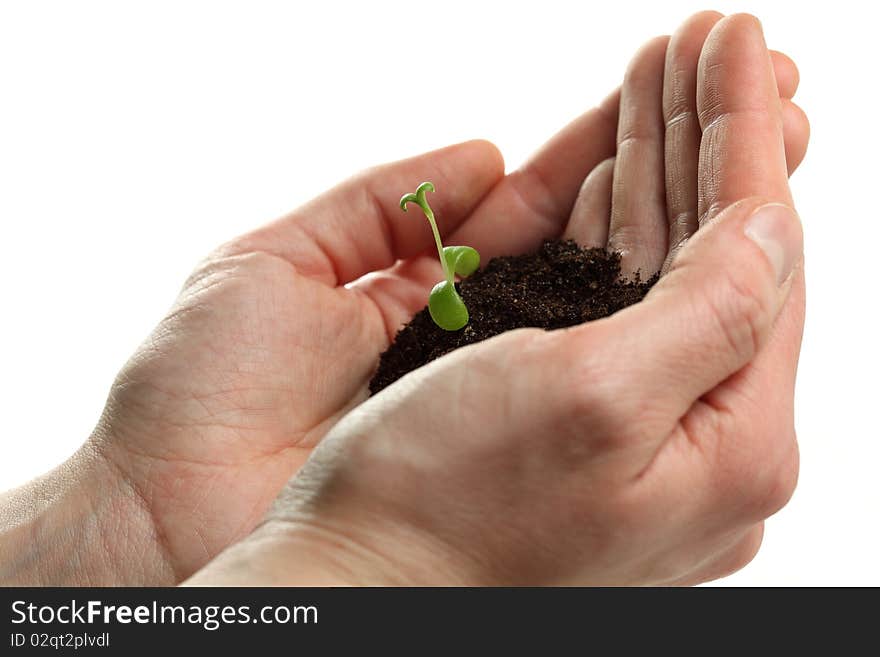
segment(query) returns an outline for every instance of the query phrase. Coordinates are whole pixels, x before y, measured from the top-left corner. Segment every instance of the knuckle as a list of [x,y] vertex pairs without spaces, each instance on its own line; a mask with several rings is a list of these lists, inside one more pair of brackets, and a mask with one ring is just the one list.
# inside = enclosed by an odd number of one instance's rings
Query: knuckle
[[[792,497],[797,484],[799,468],[799,461],[796,442],[791,438],[788,448],[780,451],[783,455],[773,458],[770,448],[749,456],[749,463],[731,469],[729,475],[737,481],[728,480],[724,493],[738,510],[738,514],[748,521],[759,521],[768,518],[784,507]],[[770,436],[774,440],[778,440],[781,436]]]
[[710,467],[718,508],[726,510],[732,517],[755,523],[774,514],[788,503],[797,485],[799,466],[798,447],[792,419],[771,419],[760,403],[756,402],[749,406],[742,405],[746,398],[737,397],[735,409],[706,397],[704,401],[712,411],[702,414],[700,424],[683,425],[689,436],[700,434],[698,442]]
[[769,326],[771,315],[770,303],[751,276],[731,271],[723,276],[720,285],[704,287],[703,301],[710,321],[715,331],[720,337],[724,349],[742,362],[748,361],[757,353],[763,335]]
[[[699,127],[699,118],[696,111],[692,97],[684,89],[676,88],[664,98],[663,108],[665,128],[668,131],[679,129],[686,131],[691,130],[693,125]],[[676,79],[675,81],[680,87],[680,82]]]
[[563,406],[561,414],[563,435],[573,435],[576,440],[588,439],[592,450],[609,450],[632,444],[641,440],[645,431],[650,431],[653,418],[658,415],[657,401],[639,393],[639,387],[633,384],[634,380],[625,370],[626,359],[614,350],[608,348],[609,343],[598,331],[587,332],[572,353],[568,374],[561,379],[564,383],[557,392]]
[[607,365],[601,359],[591,354],[586,354],[572,365],[571,376],[567,386],[561,391],[567,418],[566,419],[577,424],[589,420],[591,425],[597,423],[603,426],[610,418],[610,411],[620,397],[621,392],[617,383],[618,377],[612,376]]
[[542,330],[530,328],[522,328],[506,332],[466,352],[468,363],[468,371],[488,381],[502,381],[518,371],[523,371],[539,365],[540,356],[536,354],[534,345],[546,334]]
[[755,489],[754,510],[756,515],[761,519],[766,518],[776,513],[788,503],[793,495],[797,485],[799,470],[799,460],[796,441],[792,440],[790,449],[786,451],[785,456],[765,469],[763,476],[757,479]]
[[[485,411],[484,404],[485,399],[492,399],[493,406],[505,418],[520,418],[525,409],[532,408],[537,396],[547,392],[541,375],[546,369],[536,348],[546,333],[538,329],[524,328],[510,331],[486,341],[460,350],[458,356],[464,360],[464,366],[453,368],[443,380],[455,389],[460,400],[459,409],[470,408],[477,423]],[[475,406],[472,400],[481,400]]]
[[353,174],[350,179],[355,184],[364,183],[370,180],[380,179],[386,173],[388,166],[387,164],[374,164],[362,168]]
[[627,254],[638,248],[639,245],[645,242],[644,235],[644,226],[640,223],[628,223],[624,220],[617,222],[610,228],[608,236],[608,245],[611,250],[618,251],[623,254]]

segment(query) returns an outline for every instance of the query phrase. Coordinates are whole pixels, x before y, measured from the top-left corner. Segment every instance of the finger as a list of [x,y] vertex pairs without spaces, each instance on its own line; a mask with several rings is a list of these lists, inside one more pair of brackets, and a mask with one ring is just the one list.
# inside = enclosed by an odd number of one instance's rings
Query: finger
[[290,261],[299,272],[332,286],[345,284],[369,272],[389,267],[396,261],[416,254],[432,246],[432,234],[421,213],[403,213],[398,204],[402,194],[414,191],[421,182],[428,180],[434,183],[437,193],[428,196],[441,233],[448,234],[465,219],[503,176],[504,165],[499,151],[489,142],[476,140],[459,144],[407,159],[373,168],[342,183],[285,217],[240,238],[223,248],[235,252],[258,250],[272,253]]
[[702,133],[698,186],[698,208],[701,225],[736,200],[759,196],[770,200],[791,204],[785,155],[781,105],[769,56],[759,21],[752,16],[740,14],[727,17],[717,23],[707,39],[699,61],[697,92],[697,107]]
[[602,161],[614,155],[619,95],[616,91],[594,109],[581,116],[555,135],[520,168],[504,178],[492,191],[468,220],[450,237],[450,243],[471,245],[479,251],[484,262],[495,256],[521,253],[535,248],[545,239],[558,237],[563,231],[585,176]]
[[667,252],[667,237],[666,204],[664,184],[664,131],[662,105],[663,93],[663,73],[668,37],[658,37],[647,44],[636,54],[627,71],[621,91],[617,139],[617,146],[608,247],[621,253],[621,271],[627,277],[638,271],[646,278],[660,269]]
[[723,16],[719,12],[709,11],[696,14],[687,20],[672,36],[666,55],[663,91],[663,115],[665,127],[665,168],[666,210],[669,229],[668,253],[674,253],[687,238],[695,232],[698,226],[698,213],[697,182],[700,146],[702,133],[697,112],[696,95],[698,62],[705,41],[713,27]]
[[790,100],[781,100],[781,107],[783,118],[783,127],[787,168],[789,175],[793,174],[805,157],[810,137],[810,125],[807,115],[800,107]]
[[362,277],[347,287],[363,293],[374,301],[382,316],[389,343],[394,341],[396,335],[403,325],[410,321],[417,312],[425,307],[427,295],[443,274],[436,252],[431,253],[429,249],[425,254],[399,261],[390,268]]
[[607,241],[611,207],[611,198],[615,161],[613,157],[605,160],[595,167],[586,178],[580,190],[563,236],[566,239],[573,239],[584,248],[605,248]]
[[771,49],[770,54],[776,80],[779,96],[784,99],[792,99],[796,93],[799,83],[799,71],[794,61],[789,57],[783,53]]
[[[810,127],[808,119],[803,110],[790,100],[782,100],[781,105],[783,117],[783,128],[787,169],[789,175],[793,174],[805,157],[809,141]],[[670,227],[670,248],[663,269],[664,273],[668,271],[679,251],[696,228],[696,221],[691,221],[689,215],[683,215],[678,211],[671,215],[683,217]],[[667,176],[671,170],[667,166]]]
[[[782,133],[782,109],[767,59],[761,56],[764,46],[760,25],[752,16],[740,15],[725,19],[716,26],[709,38],[700,65],[704,78],[698,103],[705,124],[701,154],[700,201],[707,221],[737,199],[749,194],[790,205],[791,197],[787,179],[787,165]],[[749,363],[749,367],[736,372],[706,396],[707,402],[730,411],[736,417],[749,418],[753,408],[772,408],[776,435],[772,440],[759,432],[743,452],[749,454],[760,453],[765,464],[763,478],[778,491],[787,492],[787,487],[774,484],[776,464],[797,463],[789,456],[796,445],[793,434],[793,395],[804,315],[803,271],[799,264],[790,283],[787,299],[768,339],[759,341],[764,347]],[[720,465],[715,474],[730,470],[729,464],[736,461],[737,454],[725,454],[715,460]],[[785,466],[783,481],[792,482],[797,468]],[[790,225],[788,231],[800,233],[800,226]],[[749,277],[744,272],[736,283]],[[688,254],[685,246],[679,259]]]

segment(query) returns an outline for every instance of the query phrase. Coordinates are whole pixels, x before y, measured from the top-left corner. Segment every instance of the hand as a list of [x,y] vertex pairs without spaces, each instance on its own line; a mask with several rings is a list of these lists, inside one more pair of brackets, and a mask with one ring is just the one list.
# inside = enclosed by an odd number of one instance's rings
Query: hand
[[[479,244],[484,257],[529,249],[543,238],[559,234],[585,173],[614,153],[618,97],[613,94],[601,107],[584,115],[557,135],[522,168],[503,178],[501,158],[491,145],[475,141],[367,172],[274,224],[237,239],[207,259],[185,287],[174,309],[118,376],[98,429],[80,452],[54,472],[4,496],[0,538],[4,556],[0,577],[5,583],[158,584],[178,582],[256,525],[278,489],[338,418],[364,398],[376,355],[386,347],[396,328],[420,307],[439,271],[424,227],[396,210],[398,192],[430,177],[444,193],[434,201],[443,232],[456,232],[455,242]],[[807,147],[802,114],[787,111],[784,131],[792,169]],[[793,93],[797,73],[788,59],[777,55],[774,61],[782,95]],[[518,231],[499,230],[509,221]],[[385,268],[362,279],[363,272]]]
[[[347,415],[331,431],[276,504],[268,522],[195,576],[192,584],[683,584],[720,577],[750,561],[761,541],[763,520],[786,503],[796,483],[798,459],[793,424],[793,389],[803,318],[802,238],[786,177],[804,155],[808,125],[791,101],[796,77],[777,74],[755,18],[704,13],[691,18],[672,38],[653,41],[636,56],[622,88],[616,160],[605,160],[584,133],[596,118],[568,129],[521,172],[501,182],[451,240],[493,255],[535,246],[540,239],[563,231],[554,218],[569,209],[575,188],[571,152],[579,163],[597,163],[581,189],[564,232],[588,244],[620,248],[628,270],[655,271],[666,261],[668,270],[644,301],[604,320],[550,333],[524,328],[450,354],[400,380]],[[426,284],[414,286],[422,300]],[[517,193],[519,207],[506,199]]]

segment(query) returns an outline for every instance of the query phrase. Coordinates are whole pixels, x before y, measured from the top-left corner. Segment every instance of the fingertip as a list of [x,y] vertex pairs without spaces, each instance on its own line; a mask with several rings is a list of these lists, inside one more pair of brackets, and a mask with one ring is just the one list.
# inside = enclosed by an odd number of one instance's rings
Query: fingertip
[[680,41],[684,36],[696,34],[701,36],[699,44],[701,48],[706,36],[711,30],[715,26],[724,18],[724,14],[713,10],[707,10],[698,12],[688,17],[677,29],[672,37],[673,41]]
[[808,147],[811,130],[809,119],[805,111],[795,103],[789,100],[783,99],[781,105],[785,145],[786,162],[789,175],[793,174],[805,157]]
[[795,62],[787,55],[779,51],[771,50],[770,53],[776,79],[778,91],[781,98],[786,99],[791,99],[795,94],[799,85],[800,78],[798,68]]
[[725,16],[715,24],[706,40],[706,44],[700,59],[701,68],[704,68],[729,52],[746,53],[766,49],[762,25],[756,17],[750,14],[741,13]]
[[503,177],[505,164],[500,150],[490,141],[483,139],[473,139],[448,146],[428,154],[426,159],[438,165],[441,170],[439,181],[433,181],[437,186],[437,190],[448,194],[453,192],[447,183],[454,184],[457,188],[468,187],[475,193],[482,195],[481,190],[487,190]]
[[572,239],[585,248],[605,247],[607,242],[615,161],[615,157],[610,157],[599,163],[586,177],[579,192],[563,235],[563,239]]
[[581,192],[582,192],[589,187],[589,181],[590,177],[597,176],[607,177],[609,175],[613,173],[616,156],[611,156],[598,163],[588,175],[581,188]]
[[679,115],[692,112],[696,82],[696,71],[700,56],[708,35],[714,26],[722,17],[718,12],[706,11],[695,14],[682,23],[671,38],[667,50],[664,76],[663,93],[664,115],[667,123]]
[[763,26],[760,20],[753,14],[742,12],[731,14],[725,17],[719,23],[718,27],[731,30],[742,30],[763,35]]
[[674,40],[680,39],[684,35],[696,34],[699,35],[699,45],[702,46],[705,37],[717,23],[724,18],[724,14],[713,10],[699,11],[687,18],[678,28],[673,36]]
[[601,101],[596,107],[602,112],[614,116],[614,122],[616,123],[620,100],[621,88],[618,87]]
[[768,102],[772,94],[774,102],[778,96],[760,23],[755,17],[749,14],[736,14],[723,18],[715,24],[708,36],[699,57],[697,95],[701,121],[703,126],[714,117],[721,104],[737,107],[749,106],[753,108],[756,101],[761,104]]
[[504,175],[505,167],[505,163],[503,155],[499,148],[492,142],[488,140],[479,138],[463,142],[457,145],[467,151],[473,160],[483,165],[487,171],[495,172],[495,177],[500,178]]
[[696,13],[689,17],[686,22],[697,22],[701,23],[706,22],[716,23],[726,16],[722,13],[715,10],[703,10]]
[[437,203],[435,210],[442,233],[458,225],[504,176],[504,160],[500,151],[492,142],[482,139],[475,139],[452,145],[416,159],[419,164],[411,161],[407,168],[418,178],[429,180],[435,184],[436,194],[431,203]]
[[640,47],[629,63],[624,78],[624,87],[631,86],[635,83],[636,85],[653,80],[658,60],[665,63],[666,50],[670,40],[670,35],[661,35],[653,38]]

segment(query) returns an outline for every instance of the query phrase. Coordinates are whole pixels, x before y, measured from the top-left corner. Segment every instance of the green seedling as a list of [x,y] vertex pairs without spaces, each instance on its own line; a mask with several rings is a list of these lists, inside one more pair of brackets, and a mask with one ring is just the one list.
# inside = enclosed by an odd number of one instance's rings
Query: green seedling
[[400,200],[400,206],[403,211],[407,212],[407,204],[411,202],[417,204],[425,214],[432,229],[445,279],[435,285],[429,296],[429,313],[435,323],[444,330],[453,331],[463,328],[469,322],[469,312],[455,288],[455,275],[466,277],[478,269],[480,261],[479,253],[473,248],[466,246],[453,246],[443,247],[433,212],[426,199],[426,193],[436,191],[431,182],[422,182],[414,193],[405,194]]

